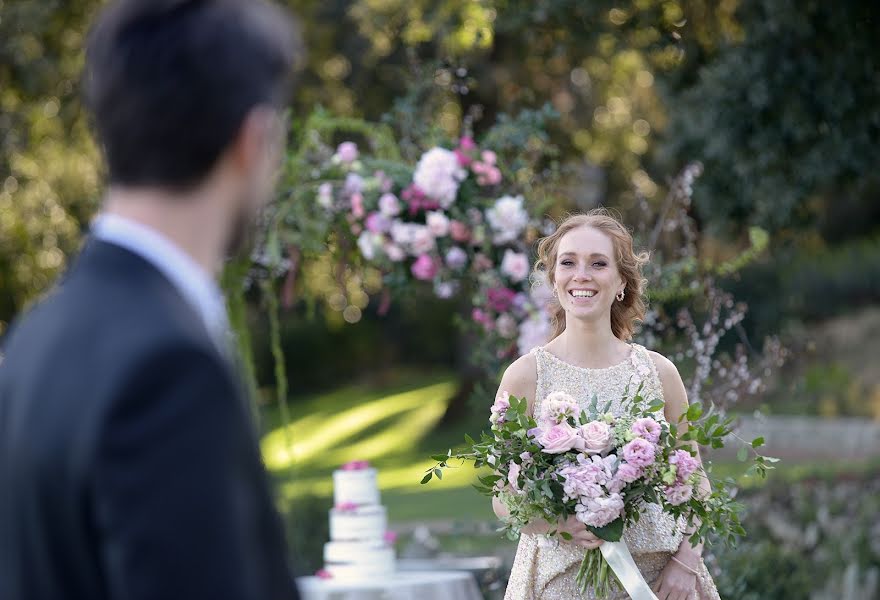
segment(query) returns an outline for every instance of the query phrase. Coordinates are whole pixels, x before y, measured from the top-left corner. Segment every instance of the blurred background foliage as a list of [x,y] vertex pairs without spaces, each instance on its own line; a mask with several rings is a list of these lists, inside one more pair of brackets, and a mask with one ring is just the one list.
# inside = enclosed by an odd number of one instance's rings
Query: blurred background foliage
[[[318,104],[333,114],[395,124],[405,156],[416,157],[420,144],[472,130],[478,137],[504,116],[550,104],[559,117],[550,123],[548,143],[556,146],[564,186],[552,192],[560,201],[554,212],[604,204],[617,207],[634,223],[645,203],[661,203],[671,176],[690,160],[701,160],[706,168],[696,183],[691,214],[700,228],[701,255],[728,261],[748,244],[749,228],[758,225],[770,234],[768,253],[719,283],[751,306],[743,326],[754,337],[832,319],[878,303],[877,270],[880,266],[880,181],[873,144],[880,138],[880,56],[874,40],[880,11],[876,3],[847,0],[832,3],[804,0],[646,0],[577,2],[570,0],[378,0],[332,1],[287,0],[300,17],[309,54],[293,107],[292,153],[300,141],[297,131]],[[78,80],[86,25],[102,1],[0,0],[0,328],[45,290],[73,252],[101,197],[101,167],[79,99]],[[457,308],[426,297],[402,303],[380,322],[374,307],[364,305],[362,325],[348,330],[338,310],[318,310],[306,301],[284,317],[284,343],[294,389],[310,389],[333,384],[337,373],[356,374],[393,361],[454,364],[459,341],[448,334],[448,323]],[[261,381],[271,382],[263,309],[253,302],[250,311]],[[315,268],[300,281],[300,298],[330,297],[335,283]]]

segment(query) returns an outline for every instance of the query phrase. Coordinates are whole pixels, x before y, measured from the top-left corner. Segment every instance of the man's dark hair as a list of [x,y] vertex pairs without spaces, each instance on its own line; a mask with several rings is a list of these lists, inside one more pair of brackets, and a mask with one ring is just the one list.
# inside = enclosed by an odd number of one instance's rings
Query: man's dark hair
[[235,137],[249,111],[260,105],[285,106],[299,51],[297,32],[291,18],[277,7],[259,0],[120,0],[103,11],[90,34],[86,52],[84,93],[107,161],[110,184],[185,188],[202,181]]

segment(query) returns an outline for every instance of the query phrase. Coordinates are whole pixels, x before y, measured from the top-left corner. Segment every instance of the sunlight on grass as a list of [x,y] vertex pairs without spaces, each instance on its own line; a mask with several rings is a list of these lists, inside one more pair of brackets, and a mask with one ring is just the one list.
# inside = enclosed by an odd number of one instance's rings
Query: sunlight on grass
[[[353,398],[349,408],[335,413],[321,412],[292,421],[287,432],[281,426],[265,436],[262,443],[262,450],[267,467],[271,470],[281,470],[295,465],[300,466],[315,462],[338,464],[355,459],[377,459],[423,436],[433,428],[445,410],[448,400],[454,392],[454,382],[448,381],[360,404]],[[377,423],[406,413],[415,413],[405,418],[399,418],[384,431],[366,440],[351,443],[363,430]],[[288,446],[287,433],[293,441],[292,448]],[[370,456],[358,455],[359,451],[365,452]]]

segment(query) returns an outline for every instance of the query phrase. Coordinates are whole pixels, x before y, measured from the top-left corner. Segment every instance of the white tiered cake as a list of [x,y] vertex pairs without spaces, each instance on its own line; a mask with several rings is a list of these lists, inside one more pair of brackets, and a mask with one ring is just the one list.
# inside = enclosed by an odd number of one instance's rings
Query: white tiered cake
[[334,507],[330,511],[330,540],[324,547],[325,572],[332,577],[342,579],[357,579],[383,576],[393,573],[395,569],[395,554],[387,535],[387,515],[385,507],[379,504],[380,500],[376,478],[377,472],[365,462],[359,461],[347,464],[333,473],[334,495]]

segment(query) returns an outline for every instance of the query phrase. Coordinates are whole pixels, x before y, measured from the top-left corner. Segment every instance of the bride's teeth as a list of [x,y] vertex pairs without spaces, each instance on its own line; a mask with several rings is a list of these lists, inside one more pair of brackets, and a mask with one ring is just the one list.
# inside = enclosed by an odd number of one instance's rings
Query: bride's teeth
[[597,293],[593,291],[585,291],[577,290],[571,292],[571,296],[578,298],[588,297],[592,297]]

